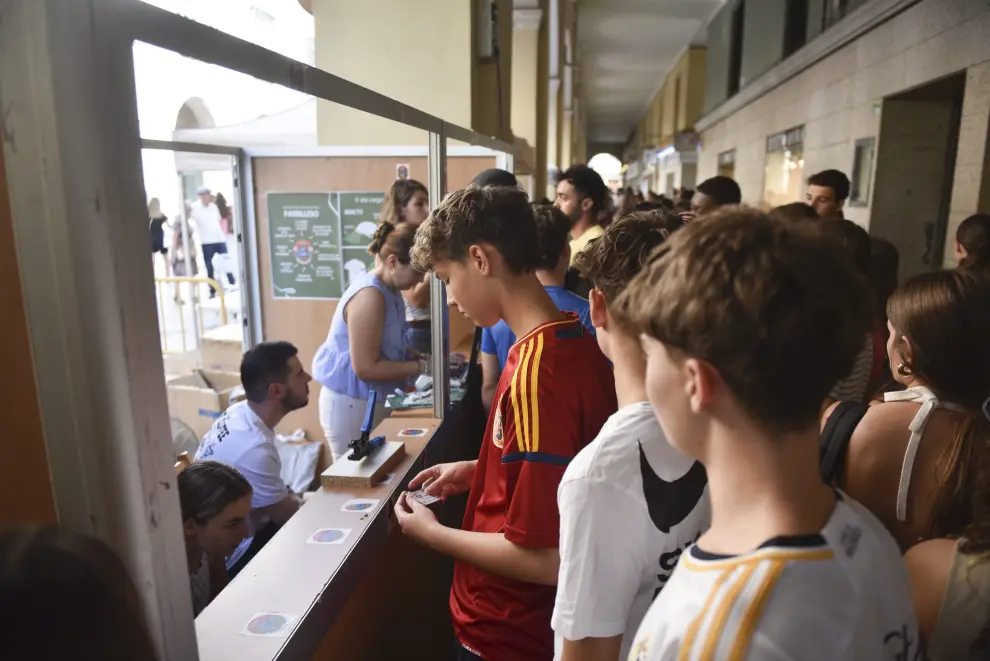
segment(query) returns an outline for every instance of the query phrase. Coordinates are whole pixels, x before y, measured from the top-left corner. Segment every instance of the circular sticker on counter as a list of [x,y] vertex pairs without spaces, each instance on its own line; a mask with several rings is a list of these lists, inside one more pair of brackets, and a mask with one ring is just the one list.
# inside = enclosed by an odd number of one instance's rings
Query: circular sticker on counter
[[331,528],[317,530],[308,538],[307,543],[316,544],[324,544],[339,545],[345,540],[350,532],[350,529],[340,529]]
[[377,499],[353,499],[346,502],[342,505],[341,510],[345,512],[364,512],[369,511],[376,507],[381,501]]
[[253,616],[245,626],[241,633],[247,635],[269,637],[283,637],[287,636],[293,623],[298,619],[297,616],[271,612],[269,613],[260,613]]
[[418,428],[409,428],[399,431],[397,435],[400,437],[419,437],[423,436],[427,433],[428,429]]

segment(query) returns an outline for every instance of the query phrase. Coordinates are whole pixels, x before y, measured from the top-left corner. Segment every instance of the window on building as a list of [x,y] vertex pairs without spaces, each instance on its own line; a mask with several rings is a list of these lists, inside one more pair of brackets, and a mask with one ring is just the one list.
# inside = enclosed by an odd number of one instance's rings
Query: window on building
[[728,79],[728,96],[730,97],[736,94],[742,85],[742,55],[745,7],[745,0],[741,0],[732,11]]
[[785,15],[784,56],[786,58],[804,46],[807,40],[807,31],[809,0],[787,0]]
[[875,155],[875,138],[871,137],[857,140],[855,144],[855,148],[849,201],[852,206],[866,206],[869,202],[872,172]]
[[736,153],[734,149],[723,152],[718,155],[717,171],[718,175],[735,179],[735,161]]
[[840,20],[848,13],[851,8],[852,3],[848,0],[821,0],[824,2],[823,21],[823,30],[828,28]]
[[803,172],[804,168],[803,148],[804,126],[769,136],[767,142],[763,203],[767,209],[802,200],[804,180]]

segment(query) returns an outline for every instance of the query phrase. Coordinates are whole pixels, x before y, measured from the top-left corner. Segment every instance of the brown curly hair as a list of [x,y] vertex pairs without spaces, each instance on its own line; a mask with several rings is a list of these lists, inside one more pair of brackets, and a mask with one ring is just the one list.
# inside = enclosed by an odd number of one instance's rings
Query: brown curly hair
[[608,226],[602,235],[577,256],[575,265],[584,278],[588,279],[610,305],[648,262],[653,251],[665,241],[680,224],[679,218],[671,211],[664,209],[656,209],[649,211],[632,212]]
[[870,324],[872,313],[864,279],[837,249],[803,226],[774,220],[759,210],[736,206],[724,208],[675,232],[621,295],[612,311],[621,324],[657,339],[676,354],[703,360],[715,368],[747,413],[765,429],[774,434],[808,430],[817,424],[822,402],[836,382],[851,371]]
[[946,453],[945,469],[931,517],[929,533],[931,537],[966,536],[965,553],[980,553],[990,551],[990,423],[984,410],[990,395],[990,280],[972,271],[956,270],[925,273],[914,277],[893,293],[888,302],[887,313],[891,324],[911,342],[910,370],[942,400],[961,407],[968,413],[957,428],[953,441]]
[[509,271],[518,274],[535,271],[540,265],[540,246],[534,211],[524,191],[504,187],[469,187],[449,194],[438,206],[416,232],[412,256],[414,266],[421,271],[431,271],[436,263],[447,261],[464,262],[469,247],[476,244],[486,244],[495,248],[501,255]]

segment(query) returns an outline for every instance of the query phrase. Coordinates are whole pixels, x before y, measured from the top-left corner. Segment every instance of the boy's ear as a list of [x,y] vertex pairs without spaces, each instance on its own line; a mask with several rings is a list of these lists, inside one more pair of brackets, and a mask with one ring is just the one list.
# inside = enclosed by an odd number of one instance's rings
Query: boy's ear
[[483,275],[490,275],[492,267],[492,255],[489,254],[489,249],[485,246],[473,244],[468,248],[467,255],[467,262],[476,269]]
[[593,326],[597,329],[605,329],[607,325],[607,304],[605,298],[597,288],[593,288],[589,293],[590,318]]
[[593,199],[587,197],[581,200],[581,207],[584,212],[591,211],[594,205]]
[[684,361],[682,368],[684,372],[686,389],[692,412],[698,414],[710,407],[714,400],[718,389],[722,386],[722,379],[718,372],[710,363],[694,358],[689,358]]

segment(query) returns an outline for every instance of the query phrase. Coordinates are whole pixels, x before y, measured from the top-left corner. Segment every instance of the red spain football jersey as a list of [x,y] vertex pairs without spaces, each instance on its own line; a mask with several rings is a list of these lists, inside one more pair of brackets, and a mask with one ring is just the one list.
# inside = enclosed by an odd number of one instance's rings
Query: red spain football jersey
[[[517,341],[510,350],[496,393],[461,529],[480,532],[503,533],[506,539],[521,546],[545,548],[558,546],[559,522],[556,493],[568,462],[597,435],[603,424],[617,408],[612,369],[593,338],[582,326],[574,313],[566,313],[566,320],[546,323]],[[455,565],[450,604],[454,628],[459,641],[491,661],[550,660],[553,656],[553,633],[550,625],[556,587],[531,584],[497,576],[458,561]]]

